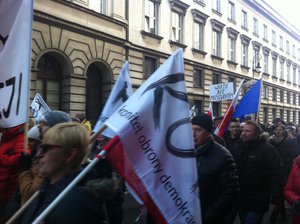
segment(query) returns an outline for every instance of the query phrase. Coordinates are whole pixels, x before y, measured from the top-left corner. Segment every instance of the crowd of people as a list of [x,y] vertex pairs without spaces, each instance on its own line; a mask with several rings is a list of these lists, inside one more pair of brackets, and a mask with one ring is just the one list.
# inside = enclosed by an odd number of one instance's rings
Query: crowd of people
[[216,223],[225,224],[232,224],[238,216],[242,224],[257,224],[261,223],[267,211],[271,208],[271,214],[269,219],[269,223],[274,224],[278,221],[282,221],[286,220],[286,200],[291,207],[294,215],[294,224],[299,224],[300,218],[300,171],[299,166],[300,156],[300,126],[288,125],[281,119],[276,119],[272,125],[266,127],[248,118],[244,123],[236,119],[231,120],[222,142],[214,139],[213,131],[214,123],[212,119],[208,115],[203,113],[193,118],[192,123],[195,146],[195,153],[197,160],[200,197],[203,221],[204,224],[212,224]]
[[[195,158],[197,163],[198,183],[203,224],[233,224],[238,217],[243,224],[257,224],[261,223],[266,212],[271,209],[270,223],[275,224],[279,220],[285,220],[287,215],[286,208],[287,202],[292,209],[294,217],[294,224],[300,224],[300,126],[285,123],[282,119],[275,119],[273,125],[262,125],[250,119],[242,122],[236,119],[231,120],[228,126],[228,130],[222,138],[213,134],[216,125],[209,115],[202,113],[191,119],[195,149]],[[26,137],[24,132],[24,124],[11,128],[1,129],[0,156],[0,224],[4,223],[10,218],[23,206],[23,211],[18,217],[13,217],[14,223],[32,223],[87,165],[89,160],[93,159],[108,140],[100,135],[96,142],[90,147],[92,130],[90,122],[86,119],[83,113],[79,113],[73,118],[61,111],[50,111],[44,115],[43,119],[35,126],[33,121],[31,125]],[[101,160],[63,199],[44,219],[44,223],[102,223],[119,224],[123,222],[123,212],[122,205],[124,198],[124,185],[117,173],[106,160]],[[148,214],[147,223],[155,223],[152,216]],[[28,146],[25,147],[25,136],[28,140]],[[30,205],[26,204],[30,199]]]

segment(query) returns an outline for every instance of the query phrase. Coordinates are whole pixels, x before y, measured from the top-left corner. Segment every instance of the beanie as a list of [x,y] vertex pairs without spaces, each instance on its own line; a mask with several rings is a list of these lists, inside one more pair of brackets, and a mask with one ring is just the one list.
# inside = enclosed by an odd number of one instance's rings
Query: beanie
[[39,130],[38,125],[33,126],[29,131],[28,130],[27,136],[30,140],[31,139],[38,141],[41,141],[41,134]]
[[45,114],[44,117],[45,120],[48,124],[51,127],[59,123],[70,122],[71,120],[71,119],[68,114],[62,111],[61,111],[53,110],[55,111],[50,111]]
[[212,119],[209,115],[204,113],[200,113],[200,114],[192,118],[191,123],[194,125],[198,125],[205,129],[209,132],[211,132],[213,129],[213,123]]

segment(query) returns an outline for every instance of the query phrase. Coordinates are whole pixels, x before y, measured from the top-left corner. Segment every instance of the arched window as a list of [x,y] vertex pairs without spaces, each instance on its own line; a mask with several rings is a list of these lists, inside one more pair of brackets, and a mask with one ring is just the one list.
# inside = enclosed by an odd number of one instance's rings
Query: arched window
[[51,109],[52,110],[60,110],[61,108],[61,98],[60,100],[61,92],[61,81],[62,71],[61,66],[58,61],[55,57],[48,53],[48,54],[43,55],[39,61],[38,65],[37,82],[36,89],[38,93],[40,93],[43,98]]

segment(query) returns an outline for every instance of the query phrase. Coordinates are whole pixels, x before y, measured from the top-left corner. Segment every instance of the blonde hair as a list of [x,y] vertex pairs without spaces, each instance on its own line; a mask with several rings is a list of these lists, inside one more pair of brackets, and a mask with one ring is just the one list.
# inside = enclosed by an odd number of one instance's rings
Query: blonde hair
[[67,154],[71,152],[72,149],[77,149],[78,153],[75,160],[73,161],[71,165],[73,169],[77,169],[80,165],[86,156],[88,151],[89,141],[89,135],[85,127],[84,128],[81,124],[72,122],[67,122],[69,123],[60,123],[52,127],[46,132],[44,137],[43,140],[43,144],[51,139],[51,141],[55,142],[55,144],[62,146],[63,151]]

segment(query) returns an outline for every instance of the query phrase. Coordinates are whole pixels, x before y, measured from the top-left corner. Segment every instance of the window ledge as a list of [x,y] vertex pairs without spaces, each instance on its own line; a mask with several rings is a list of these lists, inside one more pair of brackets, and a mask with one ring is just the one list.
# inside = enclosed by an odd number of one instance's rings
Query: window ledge
[[279,82],[284,82],[286,81],[282,78],[278,79],[281,81]]
[[169,41],[169,42],[172,48],[173,45],[180,47],[184,49],[188,46],[181,43],[170,40]]
[[291,81],[286,81],[286,83],[290,85],[291,83]]
[[228,21],[236,25],[237,24],[236,20],[231,18],[227,18]]
[[222,15],[222,13],[214,9],[212,9],[212,12],[216,14],[221,17]]
[[205,51],[194,48],[190,49],[195,53],[196,53],[200,54],[204,56],[208,53],[206,52]]
[[273,43],[272,44],[273,47],[277,47],[277,45]]
[[221,62],[225,59],[223,58],[215,55],[211,55],[211,57],[213,60],[217,60]]
[[248,32],[248,28],[242,25],[241,28],[246,31]]
[[202,6],[203,7],[205,7],[207,5],[203,2],[198,0],[194,0],[194,2]]
[[270,77],[270,74],[265,72],[263,72],[262,75],[265,76]]
[[235,66],[235,67],[239,64],[235,62],[230,60],[227,60],[227,63]]
[[259,37],[259,35],[257,33],[253,32],[253,35],[257,37],[258,39]]
[[152,33],[147,32],[143,30],[141,30],[141,33],[144,39],[146,35],[147,36],[158,40],[160,44],[160,41],[164,38],[160,36]]
[[247,69],[245,70],[249,71],[250,67],[249,67],[245,65],[241,65],[239,66],[243,69]]
[[267,39],[263,38],[263,41],[267,43],[269,42]]
[[273,81],[274,80],[278,80],[278,77],[274,76],[272,76]]

